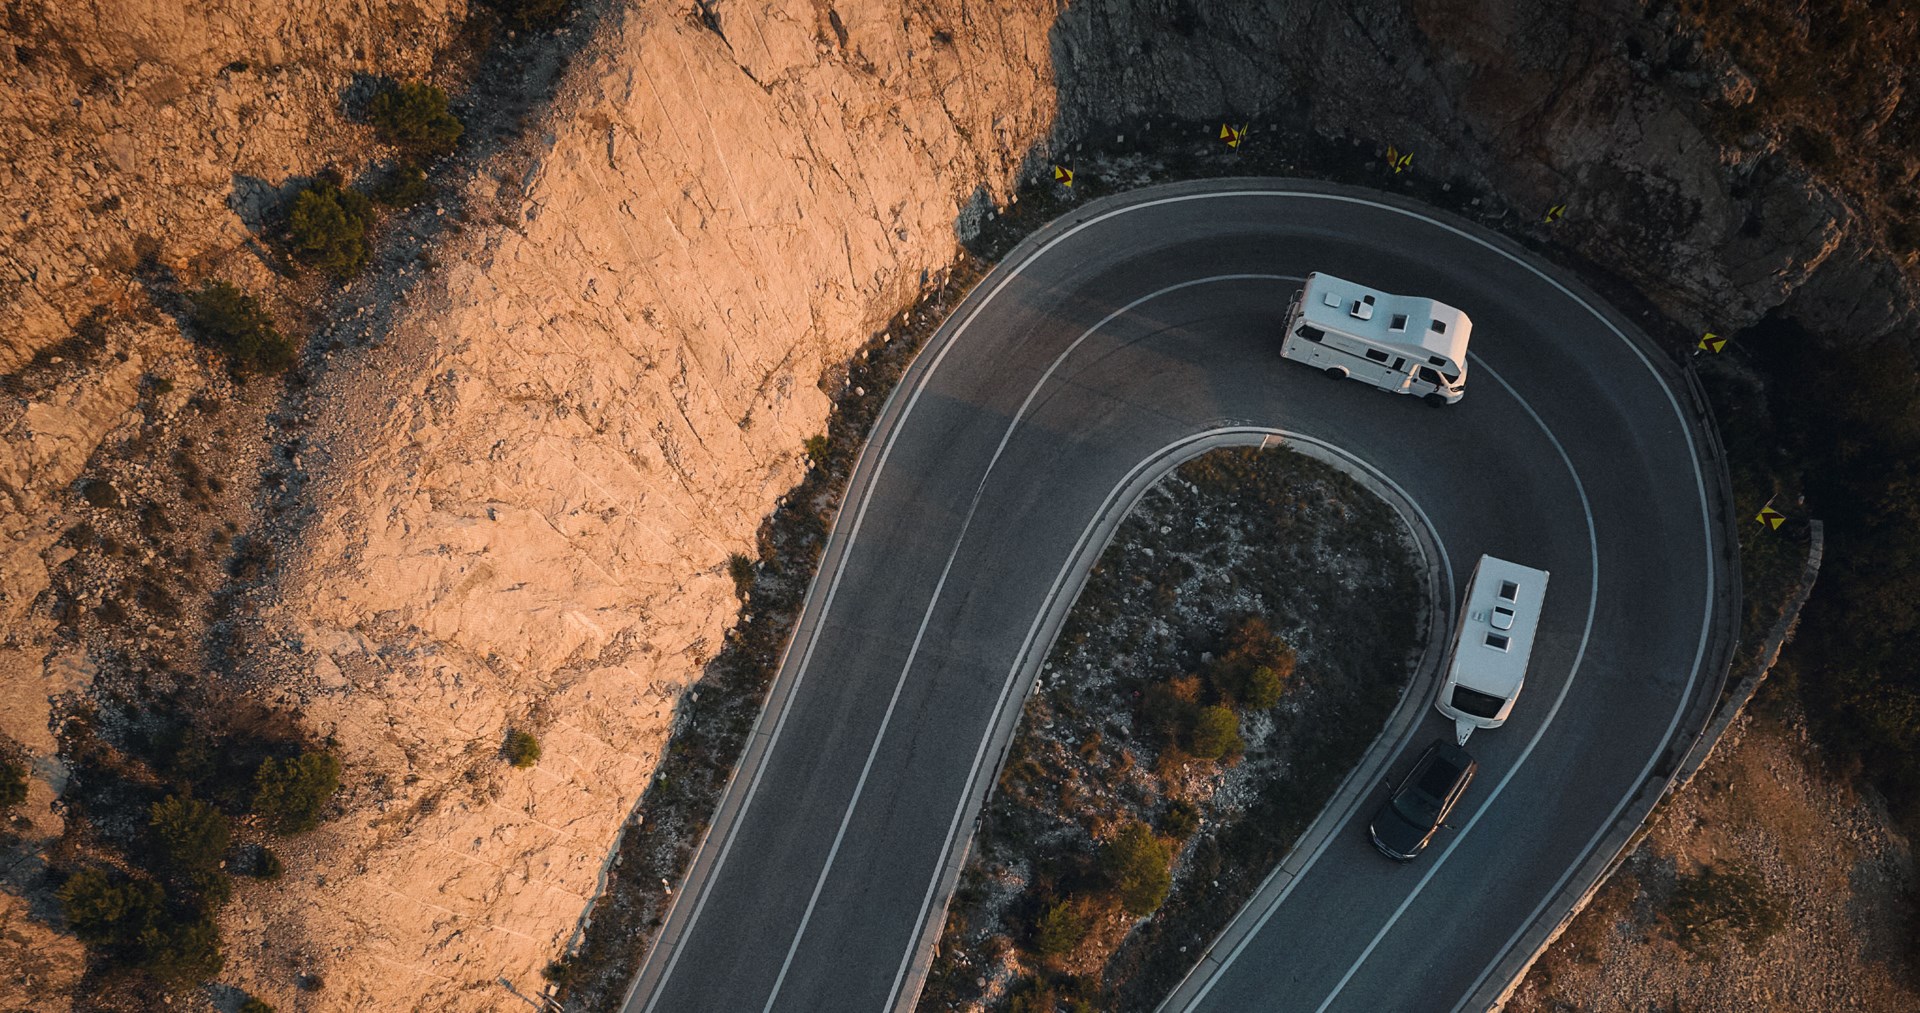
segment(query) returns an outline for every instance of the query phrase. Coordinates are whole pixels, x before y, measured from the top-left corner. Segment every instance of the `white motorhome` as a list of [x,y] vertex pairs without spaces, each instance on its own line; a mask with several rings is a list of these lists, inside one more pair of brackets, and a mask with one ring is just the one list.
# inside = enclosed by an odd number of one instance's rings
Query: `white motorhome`
[[1422,396],[1436,403],[1456,403],[1463,396],[1471,322],[1463,311],[1431,299],[1391,295],[1318,272],[1310,274],[1289,308],[1281,352],[1284,357],[1313,365],[1336,377],[1358,379],[1398,393]]
[[1475,729],[1497,727],[1505,722],[1522,687],[1543,608],[1549,572],[1484,555],[1476,565],[1458,621],[1447,672],[1434,706],[1455,723],[1458,742],[1463,745]]

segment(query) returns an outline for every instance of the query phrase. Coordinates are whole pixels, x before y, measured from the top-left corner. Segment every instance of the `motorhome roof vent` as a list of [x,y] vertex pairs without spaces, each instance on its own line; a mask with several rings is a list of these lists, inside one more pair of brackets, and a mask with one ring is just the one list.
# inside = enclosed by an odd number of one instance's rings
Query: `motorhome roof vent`
[[1342,300],[1336,292],[1328,291],[1323,294],[1323,301],[1324,305],[1330,308],[1338,308]]
[[1349,311],[1354,318],[1361,320],[1370,320],[1373,314],[1373,308],[1375,300],[1371,294],[1353,302]]

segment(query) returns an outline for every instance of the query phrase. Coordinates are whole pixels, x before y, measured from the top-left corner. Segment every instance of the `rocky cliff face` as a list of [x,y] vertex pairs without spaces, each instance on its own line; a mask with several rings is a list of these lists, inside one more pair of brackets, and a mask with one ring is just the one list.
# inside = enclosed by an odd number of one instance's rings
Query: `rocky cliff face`
[[[1882,331],[1912,319],[1911,287],[1855,196],[1819,182],[1770,135],[1729,146],[1714,116],[1751,100],[1753,80],[1725,57],[1675,58],[1675,15],[1621,0],[1508,3],[1099,2],[1069,5],[725,0],[683,9],[613,3],[520,148],[478,168],[424,283],[359,282],[339,333],[371,333],[371,350],[325,338],[311,355],[312,385],[279,406],[271,389],[237,394],[153,306],[133,268],[144,258],[190,280],[228,276],[284,300],[302,289],[274,274],[256,234],[270,191],[331,161],[352,170],[379,154],[338,108],[356,73],[421,75],[456,38],[459,3],[308,7],[295,0],[252,0],[205,15],[174,3],[10,8],[0,195],[21,212],[0,223],[0,372],[10,372],[0,416],[0,731],[38,756],[21,868],[60,829],[47,806],[63,777],[47,722],[52,695],[104,691],[127,654],[93,635],[114,581],[76,576],[75,522],[107,523],[85,492],[110,455],[128,490],[188,481],[167,463],[178,439],[226,441],[237,473],[221,514],[279,547],[264,587],[248,594],[238,671],[252,691],[336,740],[348,763],[342,815],[290,853],[283,882],[245,886],[227,912],[228,980],[289,1009],[494,1009],[513,1003],[498,978],[530,992],[585,908],[615,830],[650,776],[678,700],[738,607],[723,565],[804,466],[800,445],[826,417],[818,379],[952,257],[960,209],[1004,194],[1032,150],[1140,119],[1230,117],[1412,149],[1417,173],[1454,179],[1511,205],[1520,228],[1551,202],[1571,205],[1551,239],[1633,280],[1683,323],[1726,330],[1782,305],[1826,330]],[[16,1001],[49,1009],[78,970],[76,950],[28,914],[17,890],[0,893],[0,919],[48,959]],[[497,754],[507,727],[535,731],[545,756],[530,772],[505,768]],[[203,638],[192,602],[152,640]],[[198,423],[190,395],[229,398],[239,411]],[[273,510],[247,514],[252,473],[265,471]]]

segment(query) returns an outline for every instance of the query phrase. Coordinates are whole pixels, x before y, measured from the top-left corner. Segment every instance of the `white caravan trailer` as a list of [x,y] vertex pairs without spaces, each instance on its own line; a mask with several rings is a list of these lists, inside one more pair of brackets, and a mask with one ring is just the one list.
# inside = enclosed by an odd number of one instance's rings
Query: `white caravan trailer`
[[1422,396],[1436,403],[1456,403],[1463,396],[1471,321],[1462,311],[1430,299],[1391,295],[1318,272],[1310,274],[1289,308],[1281,352],[1284,357],[1313,365],[1336,377],[1358,379],[1398,393]]
[[1463,745],[1475,729],[1497,727],[1505,722],[1522,687],[1543,606],[1549,572],[1483,555],[1475,568],[1457,626],[1448,669],[1434,706],[1455,723],[1458,742]]

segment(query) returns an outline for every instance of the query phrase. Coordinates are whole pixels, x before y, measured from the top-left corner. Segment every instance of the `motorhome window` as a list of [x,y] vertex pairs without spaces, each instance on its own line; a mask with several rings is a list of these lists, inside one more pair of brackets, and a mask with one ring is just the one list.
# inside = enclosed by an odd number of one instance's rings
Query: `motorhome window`
[[1498,597],[1508,601],[1517,601],[1517,597],[1518,585],[1515,581],[1502,580]]
[[1449,385],[1459,382],[1460,377],[1459,373],[1443,373],[1442,375]]
[[1408,321],[1408,316],[1405,314],[1394,314],[1390,326],[1390,330],[1401,331],[1405,331]]
[[1365,354],[1368,359],[1378,362],[1385,363],[1389,358],[1388,353],[1377,349],[1369,349]]
[[1490,632],[1486,634],[1485,641],[1486,645],[1492,648],[1503,651],[1508,651],[1510,644],[1510,638],[1503,634]]
[[1430,322],[1430,327],[1434,332],[1444,334],[1446,330],[1445,322],[1435,319]]
[[1447,361],[1443,358],[1438,356],[1430,356],[1428,361],[1430,365],[1443,368],[1447,365]]
[[1325,336],[1325,332],[1318,328],[1308,325],[1303,324],[1296,332],[1297,336],[1316,343],[1321,342]]
[[1433,384],[1437,386],[1442,384],[1442,380],[1440,374],[1431,368],[1422,366],[1418,369],[1417,373],[1420,379],[1425,382]]
[[1496,718],[1506,701],[1502,698],[1473,690],[1464,686],[1456,686],[1451,701],[1454,709],[1476,717],[1487,718]]

